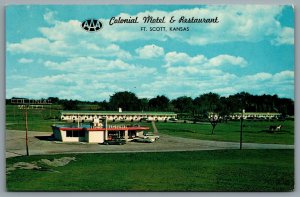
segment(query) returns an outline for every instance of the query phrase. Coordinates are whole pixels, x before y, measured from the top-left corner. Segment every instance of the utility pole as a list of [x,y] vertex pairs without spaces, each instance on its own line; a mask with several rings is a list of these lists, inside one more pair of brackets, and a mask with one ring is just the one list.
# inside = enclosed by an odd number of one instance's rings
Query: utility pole
[[108,140],[108,130],[107,127],[108,129],[107,120],[107,116],[105,116],[105,140]]
[[240,150],[242,150],[242,142],[243,138],[241,137],[243,137],[242,132],[243,134],[243,118],[245,111],[243,108],[241,118],[240,117],[241,122],[240,129]]
[[77,115],[77,119],[78,127],[77,125],[78,129],[80,127],[79,122],[79,112]]
[[29,156],[28,140],[28,109],[26,108],[30,107],[25,105],[25,109],[26,107],[25,112],[25,121],[26,135],[26,155]]
[[[21,110],[25,110],[25,137],[26,151],[26,155],[29,156],[29,148],[28,131],[28,110],[33,110],[41,108],[43,109],[43,105],[48,104],[46,105],[51,105],[51,101],[49,100],[46,101],[41,99],[40,100],[28,99],[21,98],[17,98],[15,99],[11,99],[11,104],[15,104],[18,105],[18,109]],[[18,122],[19,124],[19,119]]]

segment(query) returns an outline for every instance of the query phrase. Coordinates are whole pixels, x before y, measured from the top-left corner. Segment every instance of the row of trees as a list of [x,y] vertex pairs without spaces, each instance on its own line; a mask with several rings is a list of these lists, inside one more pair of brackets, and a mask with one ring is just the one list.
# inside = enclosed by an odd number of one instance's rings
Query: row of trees
[[143,98],[139,99],[134,93],[128,92],[118,92],[111,96],[109,102],[103,106],[105,110],[114,110],[121,106],[123,110],[130,111],[173,111],[179,113],[186,113],[195,115],[204,114],[208,112],[215,112],[227,114],[233,112],[239,112],[243,109],[249,112],[279,112],[285,115],[294,115],[294,102],[292,99],[284,98],[280,98],[276,95],[254,95],[244,92],[239,93],[226,97],[222,97],[215,93],[208,93],[200,95],[194,99],[190,97],[184,96],[171,100],[163,95],[148,99]]
[[139,98],[132,92],[125,91],[123,92],[117,92],[110,97],[109,101],[96,101],[92,102],[84,101],[61,99],[54,97],[49,97],[53,104],[57,104],[62,105],[65,110],[74,110],[79,109],[79,104],[91,104],[99,106],[95,110],[116,110],[120,107],[125,111],[173,111],[180,114],[186,114],[192,116],[197,116],[205,114],[208,112],[216,112],[225,115],[234,112],[239,112],[243,109],[249,112],[279,112],[285,115],[294,115],[294,102],[292,99],[284,98],[280,98],[276,95],[254,95],[244,92],[238,93],[227,97],[223,97],[215,93],[208,93],[200,95],[194,99],[186,96],[182,96],[172,100],[162,94],[150,99],[144,98]]

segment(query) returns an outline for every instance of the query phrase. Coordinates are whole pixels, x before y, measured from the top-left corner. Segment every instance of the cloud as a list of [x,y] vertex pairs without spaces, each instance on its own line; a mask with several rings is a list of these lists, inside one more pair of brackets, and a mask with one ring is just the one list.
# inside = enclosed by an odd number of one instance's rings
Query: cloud
[[19,85],[14,85],[14,88],[10,88],[10,83],[6,91],[7,98],[15,97],[38,98],[46,98],[50,96],[56,96],[63,99],[72,99],[89,100],[91,101],[96,100],[100,100],[109,99],[109,96],[118,91],[133,91],[134,87],[138,87],[141,82],[147,75],[151,75],[156,70],[142,68],[141,70],[137,70],[134,73],[133,70],[125,71],[125,70],[112,73],[106,72],[102,74],[90,72],[91,73],[69,73],[29,78],[19,79]]
[[139,57],[143,59],[147,59],[156,58],[164,55],[164,49],[161,47],[157,46],[153,44],[151,45],[145,45],[145,46],[141,48],[137,48],[135,51],[138,55]]
[[294,85],[294,72],[290,70],[284,70],[274,74],[265,72],[257,73],[250,75],[242,76],[214,69],[201,72],[184,72],[180,75],[171,73],[165,73],[157,76],[155,68],[139,67],[128,68],[130,69],[120,69],[113,72],[106,71],[101,73],[97,72],[82,72],[80,69],[75,72],[64,72],[64,74],[56,74],[47,76],[35,77],[22,77],[14,76],[15,81],[16,79],[23,87],[16,86],[12,88],[7,88],[7,98],[14,96],[37,98],[52,96],[58,96],[59,98],[89,100],[100,100],[109,99],[109,96],[118,91],[131,91],[136,93],[140,97],[152,98],[159,94],[164,94],[172,99],[183,95],[190,96],[194,98],[204,93],[211,92],[215,92],[223,96],[227,96],[233,94],[244,91],[254,94],[276,94],[282,97],[291,97]]
[[[56,11],[48,10],[43,16],[45,21],[52,26],[48,27],[41,27],[38,29],[43,36],[30,38],[14,43],[7,43],[7,48],[10,53],[29,53],[56,56],[74,57],[86,55],[96,57],[116,57],[124,59],[130,59],[132,55],[115,44],[117,42],[127,42],[137,40],[148,40],[165,41],[169,39],[174,39],[180,42],[185,42],[191,45],[204,45],[217,43],[238,42],[258,42],[264,40],[268,40],[275,45],[292,45],[294,42],[294,29],[291,27],[283,27],[277,19],[282,12],[284,6],[252,5],[236,5],[224,6],[210,5],[186,9],[180,9],[169,12],[158,10],[140,12],[133,16],[126,13],[119,14],[116,18],[120,17],[127,18],[136,16],[141,20],[144,16],[165,17],[167,22],[173,16],[178,16],[177,21],[181,15],[187,18],[213,18],[218,17],[220,23],[210,24],[198,24],[172,23],[157,24],[158,27],[165,26],[168,31],[150,32],[144,32],[139,30],[142,23],[126,25],[122,24],[108,25],[110,19],[101,19],[104,24],[104,28],[98,32],[90,33],[82,30],[81,26],[81,21],[76,20],[62,21],[55,18]],[[136,50],[141,58],[147,58],[156,57],[163,54],[163,49],[158,48],[154,44],[151,49],[150,45]],[[170,26],[184,27],[189,26],[190,32],[173,32],[168,30]],[[148,27],[153,24],[142,24]]]
[[[163,76],[159,76],[155,77],[153,82],[142,85],[142,90],[144,96],[152,97],[158,94],[165,94],[166,90],[168,90],[168,97],[175,98],[184,95],[194,97],[207,92],[215,92],[223,96],[231,95],[239,92],[244,91],[254,94],[276,94],[282,97],[290,97],[294,86],[294,72],[289,70],[280,71],[280,72],[272,74],[266,72],[256,73],[252,75],[246,75],[246,76],[229,73],[221,70],[205,70],[202,72],[195,70],[192,72],[188,72],[189,67],[187,69],[179,73],[181,74],[171,72]],[[174,69],[174,67],[170,67],[169,69]],[[181,66],[180,69],[184,69]]]
[[219,87],[221,88],[216,88],[211,90],[210,92],[218,93],[219,94],[223,96],[227,96],[235,94],[238,92],[239,92],[236,88],[232,87]]
[[115,72],[119,70],[131,70],[136,68],[136,66],[134,65],[129,64],[123,61],[118,59],[114,60],[110,60],[100,59],[92,57],[76,57],[72,58],[69,58],[68,60],[60,62],[48,61],[45,62],[44,65],[49,68],[54,70],[58,70],[66,72],[74,73],[101,72],[105,72],[110,71]]
[[[155,76],[157,71],[156,68],[151,68],[139,65],[130,64],[121,60],[107,60],[90,57],[74,57],[64,61],[46,61],[43,65],[49,69],[49,75],[41,76],[23,77],[20,75],[12,75],[8,76],[7,90],[6,94],[8,98],[15,96],[35,98],[42,97],[56,96],[60,98],[87,100],[99,100],[108,99],[110,95],[117,91],[133,91],[141,85],[141,84],[149,82],[150,76]],[[22,88],[22,92],[18,90]]]
[[253,81],[263,81],[271,79],[273,77],[272,74],[269,73],[261,72],[262,73],[258,73],[253,75],[249,75],[244,77],[246,81],[252,80]]
[[191,60],[192,59],[188,54],[184,53],[172,52],[168,52],[170,53],[167,53],[165,57],[165,61],[167,62],[166,67],[168,67],[172,65],[183,63],[189,63]]
[[47,39],[43,38],[33,38],[31,39],[27,39],[23,40],[19,43],[8,43],[7,48],[7,50],[13,53],[34,53],[38,52],[43,53],[47,53],[48,50],[49,52],[49,42]]
[[7,98],[17,97],[26,98],[31,98],[35,99],[46,98],[48,97],[49,93],[40,89],[36,89],[35,91],[29,91],[29,89],[25,87],[15,87],[17,88],[12,88],[7,90],[6,93]]
[[235,85],[232,86],[234,87],[238,90],[244,91],[245,90],[251,93],[258,94],[276,94],[282,97],[291,97],[291,93],[293,93],[294,83],[294,71],[289,70],[285,70],[277,73],[272,74],[270,73],[258,73],[251,75],[243,76],[239,76],[239,80],[237,80]]
[[238,57],[227,55],[219,55],[215,57],[210,59],[208,63],[208,65],[218,67],[218,66],[229,65],[236,65],[241,67],[245,67],[247,65],[247,61],[243,58],[242,57]]
[[[206,69],[210,67],[234,66],[244,67],[248,64],[246,60],[242,57],[229,55],[227,54],[222,54],[215,57],[213,57],[209,59],[203,55],[201,54],[195,55],[197,56],[192,57],[185,53],[171,52],[170,52],[165,55],[166,66],[165,64],[164,67],[167,67],[169,71],[176,71],[174,70],[182,71],[187,70],[185,71],[195,72],[200,69]],[[174,68],[169,68],[169,67],[173,67]]]
[[8,43],[7,48],[11,53],[28,54],[35,54],[55,56],[62,57],[71,57],[82,56],[87,55],[97,57],[116,57],[124,59],[131,59],[131,54],[121,49],[118,45],[114,44],[109,44],[104,47],[99,47],[102,45],[98,45],[82,40],[77,43],[68,44],[64,41],[51,41],[45,38],[39,38],[25,39],[18,43]]
[[[158,24],[155,26],[160,27],[166,27],[167,31],[153,32],[146,32],[140,31],[140,24],[132,24],[127,26],[121,25],[116,25],[110,26],[104,31],[111,32],[111,34],[104,33],[103,38],[113,41],[118,41],[125,42],[135,40],[157,40],[164,41],[168,39],[175,39],[182,42],[186,42],[192,45],[204,45],[217,43],[236,42],[258,42],[265,40],[272,42],[276,41],[277,44],[292,44],[293,38],[290,33],[293,28],[284,27],[277,19],[281,14],[284,6],[264,5],[234,5],[224,6],[208,5],[210,6],[205,6],[188,9],[180,9],[169,12],[157,10],[141,12],[133,16],[125,13],[119,14],[116,18],[120,17],[127,18],[136,16],[140,19],[146,16],[165,17],[167,22],[172,16],[178,16],[175,23],[171,24],[170,23]],[[181,16],[188,18],[214,18],[218,17],[220,23],[203,24],[199,23],[197,24],[177,23]],[[168,27],[190,27],[190,32],[178,32],[170,31]],[[144,24],[142,25],[149,28],[152,24]],[[283,41],[282,37],[289,41]],[[103,19],[106,24],[108,20]]]
[[33,59],[22,58],[18,60],[19,63],[24,64],[32,63],[33,61]]
[[283,71],[275,74],[273,80],[279,82],[289,80],[294,80],[294,71],[285,70],[287,71]]
[[[41,36],[23,39],[19,42],[7,42],[7,51],[14,54],[27,54],[23,57],[37,57],[41,60],[23,58],[19,59],[18,63],[30,63],[34,61],[43,67],[39,77],[33,76],[26,78],[15,76],[18,84],[11,88],[13,83],[8,81],[7,96],[38,97],[57,96],[61,98],[69,98],[85,100],[97,100],[108,99],[110,95],[117,91],[134,91],[140,97],[152,97],[158,94],[165,94],[171,98],[184,95],[195,97],[202,93],[213,91],[225,95],[233,94],[242,91],[247,91],[254,94],[258,92],[277,94],[290,97],[294,82],[294,71],[286,70],[276,73],[261,72],[242,76],[238,71],[229,72],[225,70],[243,69],[248,66],[248,61],[243,57],[224,53],[213,56],[206,56],[202,54],[191,54],[175,51],[168,52],[164,42],[174,38],[176,44],[185,42],[191,45],[199,45],[198,50],[206,50],[202,45],[238,42],[258,42],[267,40],[274,45],[292,45],[294,41],[294,29],[290,27],[284,27],[278,20],[284,6],[268,6],[264,5],[256,6],[217,6],[211,5],[185,9],[180,9],[170,12],[155,10],[136,13],[139,18],[150,15],[164,17],[168,20],[171,16],[200,17],[218,17],[220,22],[216,24],[175,24],[180,27],[189,26],[190,32],[170,32],[168,28],[170,24],[157,24],[158,27],[166,25],[168,32],[144,32],[140,31],[141,24],[120,25],[116,24],[112,26],[108,26],[109,19],[100,19],[104,24],[104,28],[100,32],[90,33],[82,30],[80,26],[81,21],[77,20],[62,21],[55,18],[56,13],[49,10],[44,14],[44,20],[48,24],[37,29]],[[142,45],[136,47],[135,56],[126,50],[131,41],[141,41]],[[156,59],[158,64],[147,68],[148,59]],[[118,15],[124,18],[132,16],[125,13]],[[150,44],[144,43],[160,43],[161,46]],[[229,67],[234,69],[225,69]]]
[[[185,53],[173,52],[166,53],[165,58],[166,65],[163,67],[166,72],[154,77],[153,81],[146,84],[142,84],[142,95],[144,96],[156,94],[165,94],[166,90],[171,98],[173,98],[184,95],[194,97],[198,96],[201,93],[208,92],[214,90],[224,90],[220,92],[222,93],[229,89],[223,87],[231,87],[233,82],[234,82],[240,78],[234,74],[222,71],[222,66],[226,65],[227,66],[231,64],[235,66],[241,64],[246,65],[246,60],[242,58],[228,55],[219,55],[210,59],[200,54],[193,56],[191,56]],[[234,88],[231,88],[230,94],[232,92]]]
[[284,45],[282,44],[293,45],[294,43],[294,29],[289,27],[286,27],[282,28],[277,37],[278,38],[275,38],[272,42],[272,44],[277,45]]
[[27,54],[34,54],[55,56],[64,57],[88,56],[99,57],[115,57],[125,59],[130,59],[132,54],[122,49],[116,44],[109,42],[105,41],[97,34],[91,34],[88,32],[82,30],[80,26],[80,22],[76,20],[71,20],[67,22],[58,21],[54,21],[51,27],[42,27],[38,30],[44,35],[41,37],[36,37],[22,40],[18,43],[7,43],[7,50],[12,53]]
[[43,16],[44,20],[48,22],[50,24],[54,24],[55,22],[56,21],[54,16],[58,13],[54,11],[47,10],[47,11]]

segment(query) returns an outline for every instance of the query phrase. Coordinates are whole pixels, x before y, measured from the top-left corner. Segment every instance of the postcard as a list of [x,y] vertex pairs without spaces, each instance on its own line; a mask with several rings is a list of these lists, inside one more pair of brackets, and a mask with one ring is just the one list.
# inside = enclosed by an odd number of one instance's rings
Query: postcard
[[6,191],[123,191],[168,191],[293,192],[295,183],[294,156],[294,7],[290,5],[6,5]]

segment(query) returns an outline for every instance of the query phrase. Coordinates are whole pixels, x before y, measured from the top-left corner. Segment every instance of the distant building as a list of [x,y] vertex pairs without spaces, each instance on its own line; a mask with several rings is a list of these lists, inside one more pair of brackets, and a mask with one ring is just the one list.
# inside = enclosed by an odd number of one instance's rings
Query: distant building
[[95,119],[100,119],[107,118],[108,121],[133,121],[131,122],[144,120],[155,121],[168,121],[169,119],[173,119],[177,117],[177,116],[178,115],[173,112],[135,112],[137,111],[132,112],[128,111],[129,112],[125,112],[119,109],[119,112],[113,111],[61,111],[61,119],[62,121],[73,122],[91,122]]
[[[256,119],[267,120],[276,119],[280,119],[282,115],[281,113],[273,112],[247,112],[243,113],[243,119]],[[237,120],[241,119],[242,115],[242,113],[240,112],[234,112],[236,113],[231,113],[231,114],[227,116],[227,118],[233,120]],[[216,113],[209,112],[209,117],[218,114]]]
[[[278,119],[280,118],[282,114],[281,113],[273,112],[246,112],[243,114],[243,118],[246,119],[263,119],[267,120],[272,119]],[[230,118],[233,119],[240,119],[242,115],[242,113],[234,113],[230,115]]]

